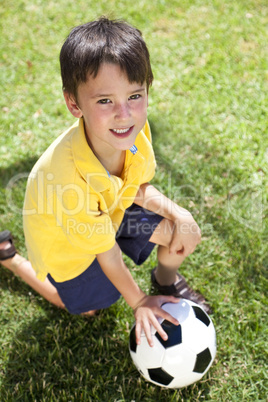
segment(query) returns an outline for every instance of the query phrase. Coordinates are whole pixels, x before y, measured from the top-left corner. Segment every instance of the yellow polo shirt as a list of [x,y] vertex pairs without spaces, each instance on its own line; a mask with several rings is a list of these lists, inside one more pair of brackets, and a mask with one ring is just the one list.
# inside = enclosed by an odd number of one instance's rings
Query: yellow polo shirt
[[115,243],[116,233],[124,216],[124,212],[133,202],[140,185],[149,181],[153,178],[156,164],[151,142],[151,136],[148,121],[137,137],[134,146],[126,152],[125,164],[121,177],[110,175],[96,157],[89,146],[85,137],[83,118],[81,118],[69,129],[55,140],[36,163],[28,178],[23,211],[23,223],[28,257],[37,274],[37,278],[43,282],[49,272],[58,283],[69,280],[81,274],[93,261],[97,254],[104,252],[112,248]]

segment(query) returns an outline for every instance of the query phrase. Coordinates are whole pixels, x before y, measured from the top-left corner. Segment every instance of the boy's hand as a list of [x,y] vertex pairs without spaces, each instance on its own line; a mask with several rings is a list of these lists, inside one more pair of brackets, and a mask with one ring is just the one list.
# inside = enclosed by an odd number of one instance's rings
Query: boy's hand
[[193,253],[196,247],[201,241],[201,231],[198,225],[195,221],[191,214],[186,210],[184,210],[183,216],[178,219],[175,219],[174,222],[173,234],[169,249],[171,254],[183,254],[184,257],[186,257],[192,253]]
[[141,343],[141,333],[142,329],[144,330],[148,343],[152,348],[153,344],[151,329],[151,325],[153,326],[162,338],[163,340],[167,340],[168,336],[159,323],[156,317],[160,317],[169,321],[175,325],[179,325],[179,322],[171,315],[162,309],[161,307],[164,303],[169,302],[177,303],[181,300],[172,296],[144,296],[138,305],[134,310],[134,313],[136,321],[136,343],[139,344]]

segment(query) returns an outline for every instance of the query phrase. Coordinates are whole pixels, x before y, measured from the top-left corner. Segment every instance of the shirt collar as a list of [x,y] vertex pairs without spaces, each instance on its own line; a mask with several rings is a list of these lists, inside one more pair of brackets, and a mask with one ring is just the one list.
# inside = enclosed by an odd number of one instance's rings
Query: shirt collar
[[104,191],[110,187],[109,178],[105,169],[94,154],[87,142],[84,127],[84,121],[81,117],[72,136],[71,140],[71,144],[73,155],[74,162],[77,169],[86,182],[92,186],[95,190],[99,192]]
[[[78,123],[74,124],[74,131],[71,140],[71,144],[73,155],[75,165],[81,175],[87,183],[91,186],[98,192],[102,192],[110,188],[111,182],[110,175],[104,167],[97,158],[88,144],[86,138],[84,127],[84,123],[83,118],[80,118]],[[133,158],[134,155],[136,155],[137,163],[141,162],[138,157],[139,153],[135,144],[130,149],[131,154],[132,158],[127,158],[128,161]]]

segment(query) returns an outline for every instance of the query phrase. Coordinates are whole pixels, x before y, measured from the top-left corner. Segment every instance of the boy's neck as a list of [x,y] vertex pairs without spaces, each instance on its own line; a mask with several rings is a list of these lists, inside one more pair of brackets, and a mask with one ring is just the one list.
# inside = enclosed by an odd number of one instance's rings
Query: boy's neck
[[95,154],[98,159],[100,162],[109,173],[109,174],[120,177],[124,168],[125,158],[126,151],[117,151],[118,153],[117,155],[113,154],[114,155],[107,156],[104,158]]
[[100,147],[98,147],[96,143],[93,145],[90,139],[86,133],[86,138],[89,146],[94,154],[107,171],[112,175],[118,176],[120,177],[122,173],[124,166],[126,151],[114,149],[110,147],[104,147],[102,143]]

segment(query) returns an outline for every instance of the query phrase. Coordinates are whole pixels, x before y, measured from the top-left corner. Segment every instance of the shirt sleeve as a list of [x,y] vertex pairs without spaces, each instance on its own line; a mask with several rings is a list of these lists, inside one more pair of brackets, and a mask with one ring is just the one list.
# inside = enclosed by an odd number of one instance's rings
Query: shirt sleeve
[[97,194],[91,193],[89,192],[85,194],[81,188],[70,186],[70,188],[65,190],[64,194],[55,194],[56,210],[56,218],[57,226],[60,226],[67,240],[71,246],[84,251],[90,254],[99,254],[112,248],[115,242],[115,232],[112,221],[107,211],[101,211],[99,207],[100,202]]

